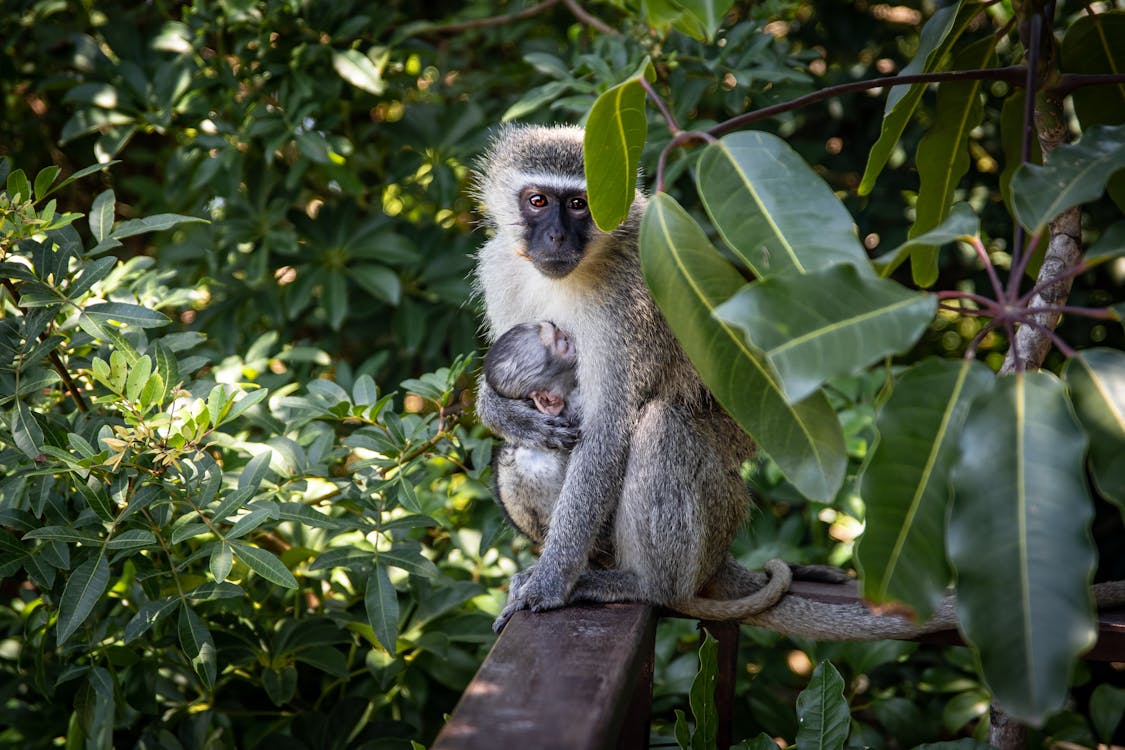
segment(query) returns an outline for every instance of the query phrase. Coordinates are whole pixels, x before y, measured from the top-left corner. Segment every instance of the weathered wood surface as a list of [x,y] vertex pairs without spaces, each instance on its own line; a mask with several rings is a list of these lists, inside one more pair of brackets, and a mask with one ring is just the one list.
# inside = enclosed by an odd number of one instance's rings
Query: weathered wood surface
[[431,750],[463,750],[507,748],[567,749],[647,747],[656,615],[650,606],[619,604],[600,606],[575,606],[540,614],[518,612],[512,617],[433,745]]
[[[585,750],[589,748],[646,748],[648,741],[655,626],[658,617],[676,614],[642,605],[580,605],[538,615],[520,611],[510,621],[435,742],[431,750],[467,750],[505,748],[541,748],[545,750]],[[720,671],[717,695],[721,717],[721,748],[728,743],[737,655],[738,629],[731,624],[712,627],[720,642]],[[1097,644],[1085,657],[1100,661],[1125,661],[1125,608],[1100,612]],[[794,581],[791,594],[831,603],[855,603],[859,598],[855,584],[828,584]],[[962,645],[958,633],[953,630],[927,635],[918,640],[928,643]]]

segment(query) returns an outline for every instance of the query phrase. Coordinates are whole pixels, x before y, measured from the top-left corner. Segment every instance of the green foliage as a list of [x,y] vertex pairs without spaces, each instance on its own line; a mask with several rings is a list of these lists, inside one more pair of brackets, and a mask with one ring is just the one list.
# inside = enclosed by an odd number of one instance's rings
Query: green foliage
[[[1033,717],[1066,700],[1066,688],[1077,657],[1093,645],[1097,631],[1088,588],[1093,576],[1096,555],[1089,532],[1094,510],[1089,500],[1084,465],[1086,438],[1072,414],[1061,380],[1049,373],[1037,372],[998,379],[991,391],[978,396],[961,432],[961,455],[952,473],[954,495],[947,540],[949,558],[957,572],[958,617],[963,634],[977,647],[985,677],[1002,709],[1016,716]],[[1029,665],[1025,673],[1013,673],[1013,664]],[[1050,546],[1054,552],[1047,557],[1040,552]],[[996,592],[1008,592],[1002,600]]]
[[876,425],[880,438],[863,472],[860,493],[866,501],[870,516],[857,552],[864,598],[882,604],[896,599],[912,607],[923,620],[928,619],[944,597],[950,576],[942,541],[945,537],[950,472],[956,459],[962,426],[975,398],[992,384],[986,367],[973,361],[953,362],[932,357],[905,372],[881,410]]
[[801,750],[841,750],[848,738],[850,710],[843,694],[844,682],[838,671],[828,661],[818,664],[812,674],[809,685],[797,699],[797,714],[800,727],[796,739],[796,745]]
[[[651,61],[646,60],[634,76],[614,87],[598,98],[589,113],[584,143],[584,157],[587,163],[599,162],[604,158],[621,167],[616,170],[588,170],[589,180],[590,212],[598,227],[605,231],[612,231],[624,220],[634,199],[641,150],[647,136],[647,119],[644,112],[645,92],[642,82],[656,79]],[[622,153],[626,156],[623,163],[615,157]]]
[[[196,354],[202,335],[165,331],[172,320],[157,309],[183,299],[138,258],[125,262],[101,255],[106,238],[191,225],[195,217],[164,215],[115,223],[112,190],[98,194],[91,211],[89,245],[66,223],[60,224],[40,205],[57,170],[44,172],[29,191],[17,169],[10,174],[0,251],[6,297],[0,344],[4,351],[0,465],[0,563],[5,579],[28,582],[3,607],[6,647],[0,668],[14,687],[3,707],[4,743],[44,748],[65,734],[69,741],[107,748],[122,731],[142,743],[191,746],[200,730],[225,746],[253,744],[296,731],[294,716],[331,723],[351,738],[385,737],[385,722],[400,723],[397,735],[419,731],[418,705],[407,696],[423,672],[454,690],[467,683],[482,645],[489,643],[493,603],[478,582],[481,547],[468,549],[453,541],[464,502],[486,494],[481,475],[491,445],[460,422],[458,397],[471,357],[404,385],[420,403],[400,414],[367,374],[355,378],[348,389],[326,378],[265,388],[247,361],[227,373]],[[268,723],[234,720],[235,712],[270,715]],[[336,689],[344,713],[320,702]]]
[[[672,329],[721,404],[753,437],[803,495],[826,501],[834,495],[842,482],[845,462],[843,438],[836,416],[826,398],[818,394],[793,405],[786,399],[780,383],[761,354],[748,345],[742,334],[712,315],[717,306],[735,294],[743,284],[732,266],[716,253],[700,227],[669,195],[656,195],[646,211],[640,231],[642,268],[657,303],[662,305]],[[741,398],[746,391],[757,394],[755,404]]]
[[[954,569],[963,634],[975,646],[996,705],[1037,726],[1062,707],[1077,657],[1091,645],[1093,616],[1088,590],[1096,555],[1090,531],[1094,505],[1085,471],[1088,460],[1098,487],[1114,500],[1116,477],[1108,454],[1121,455],[1125,438],[1114,426],[1118,358],[1093,354],[1099,370],[1075,363],[1069,388],[1048,372],[993,378],[979,365],[913,361],[926,330],[957,316],[975,336],[964,352],[969,361],[996,334],[1044,326],[1043,316],[1065,313],[1119,321],[1105,294],[1093,310],[1064,302],[1028,307],[1050,279],[1024,294],[1017,277],[1003,284],[993,254],[1005,250],[1013,274],[1038,265],[1035,243],[1006,247],[989,238],[981,195],[1001,196],[1013,209],[999,233],[1021,225],[1037,237],[1061,211],[1090,204],[1103,240],[1073,275],[1120,256],[1120,234],[1095,208],[1121,167],[1122,125],[1102,107],[1074,144],[1055,147],[1044,166],[1026,162],[992,185],[973,185],[977,198],[962,202],[972,154],[986,153],[976,134],[990,115],[1004,120],[1004,142],[1035,135],[1008,86],[986,87],[993,65],[1023,62],[1024,50],[1006,48],[976,25],[984,4],[966,1],[937,11],[924,26],[905,74],[962,71],[941,82],[933,115],[923,109],[926,82],[893,86],[857,192],[868,195],[915,117],[931,126],[917,147],[918,186],[908,240],[875,265],[886,278],[909,256],[915,286],[933,286],[949,262],[937,249],[961,241],[982,267],[946,281],[954,287],[929,297],[877,276],[856,241],[855,220],[823,177],[783,140],[762,131],[727,134],[749,118],[682,128],[656,86],[650,89],[673,137],[658,158],[663,167],[674,148],[708,142],[694,164],[697,203],[706,209],[712,227],[700,226],[690,211],[693,203],[660,194],[651,199],[640,229],[642,268],[655,298],[715,397],[756,440],[798,497],[845,506],[868,522],[861,567],[864,593],[881,603],[900,602],[926,617],[944,595]],[[831,409],[815,421],[802,412],[806,406],[820,416],[842,381],[896,355],[903,366],[887,367],[877,448],[859,431],[845,453]],[[1054,37],[1047,31],[1037,76],[1036,120],[1045,131],[1062,124],[1060,100],[1072,89],[1055,87],[1058,60],[1049,56]],[[1074,33],[1091,42],[1091,54],[1067,53],[1082,73],[1113,73],[1113,55],[1096,40],[1118,17],[1085,19]],[[620,168],[644,131],[634,127],[632,142],[586,163],[592,184]],[[860,476],[857,496],[844,483],[846,460],[866,459],[849,467]],[[734,264],[708,240],[712,228],[741,263]],[[1014,20],[1025,24],[1037,10],[1026,8]],[[1072,348],[1049,331],[1065,354]],[[1077,406],[1084,424],[1069,416]]]

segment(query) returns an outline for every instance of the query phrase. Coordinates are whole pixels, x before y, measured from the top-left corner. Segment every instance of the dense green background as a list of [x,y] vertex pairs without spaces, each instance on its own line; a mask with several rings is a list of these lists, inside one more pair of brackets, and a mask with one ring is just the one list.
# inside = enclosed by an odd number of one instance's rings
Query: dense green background
[[[234,1],[115,3],[8,0],[0,17],[0,154],[31,177],[53,164],[66,176],[94,162],[120,161],[55,193],[60,212],[113,208],[117,222],[168,213],[207,218],[159,233],[126,236],[112,254],[126,262],[77,306],[108,300],[160,310],[168,325],[125,330],[124,342],[98,339],[61,308],[49,327],[73,372],[90,384],[91,412],[79,413],[42,362],[4,370],[4,393],[19,393],[31,417],[4,400],[9,419],[0,436],[0,746],[47,747],[59,736],[76,746],[161,747],[400,747],[431,740],[487,650],[508,575],[532,559],[528,547],[505,530],[487,492],[489,439],[465,409],[471,379],[457,358],[477,348],[478,315],[469,280],[473,250],[481,241],[469,182],[472,163],[501,119],[578,122],[599,94],[654,57],[679,119],[702,125],[836,83],[899,71],[912,57],[928,6],[824,2],[737,3],[717,42],[701,43],[663,24],[659,3],[647,19],[606,2],[588,7],[620,35],[582,24],[561,4],[525,19],[485,26],[465,23],[526,7],[485,3]],[[903,644],[811,644],[744,629],[737,735],[796,736],[795,698],[817,661],[830,657],[843,673],[853,711],[852,743],[894,748],[979,733],[988,698],[965,651]],[[846,203],[871,254],[896,247],[909,228],[917,179],[908,161],[925,129],[929,97],[870,197],[855,192],[884,110],[880,96],[856,93],[760,124],[784,137]],[[773,556],[848,565],[863,509],[849,483],[832,505],[808,504],[767,464],[747,472],[762,501],[735,552],[755,567]],[[1110,737],[1123,705],[1121,673],[1094,664],[1080,669],[1073,707],[1050,722],[1041,736],[1085,744]],[[986,108],[963,189],[992,235],[1009,232],[998,191],[1001,111]],[[661,626],[656,710],[665,732],[697,669],[698,637],[689,623]],[[842,417],[854,474],[867,451],[880,377],[839,380],[830,396]],[[176,399],[204,401],[224,383],[208,421],[196,413],[183,446],[144,430],[147,418]],[[976,322],[941,314],[906,360],[961,351],[976,332]],[[1071,303],[1100,306],[1122,300],[1125,275],[1108,263],[1077,281]],[[1067,318],[1063,333],[1072,344],[1123,347],[1122,327]],[[118,375],[110,350],[125,350],[122,375],[147,356],[165,391],[149,398]],[[971,255],[943,253],[940,287],[980,284]],[[79,219],[73,262],[58,269],[78,279],[101,235],[87,219]],[[109,570],[101,598],[68,593],[68,580],[97,574]],[[649,175],[668,130],[654,117],[642,166]],[[269,388],[269,398],[226,422],[235,395]],[[45,472],[18,444],[37,429],[48,450]],[[164,492],[144,512],[122,513],[146,485]],[[690,190],[686,159],[671,165],[671,193]],[[291,583],[244,548],[266,550],[294,576]],[[253,523],[225,523],[219,510],[230,499]],[[3,321],[27,321],[16,300],[5,295]],[[61,646],[55,643],[59,621],[84,609]],[[1088,209],[1096,226],[1117,210],[1105,199]],[[1106,511],[1098,536],[1120,535],[1118,514]],[[991,336],[982,349],[995,366],[1005,343]],[[275,453],[268,467],[252,460],[264,445]],[[174,471],[159,468],[167,452],[182,460]],[[125,442],[119,450],[102,450],[107,434]],[[239,590],[203,587],[224,578]],[[6,334],[27,347],[26,328]],[[156,613],[143,630],[136,617]]]

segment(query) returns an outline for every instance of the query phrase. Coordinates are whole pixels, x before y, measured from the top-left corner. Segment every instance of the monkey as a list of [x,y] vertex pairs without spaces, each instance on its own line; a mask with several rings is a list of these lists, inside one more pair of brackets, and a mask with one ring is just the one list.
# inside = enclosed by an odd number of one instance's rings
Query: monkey
[[[477,253],[474,286],[484,305],[486,337],[493,340],[517,324],[548,320],[565,331],[580,353],[573,366],[581,392],[581,416],[537,408],[534,399],[497,392],[484,373],[478,381],[477,412],[481,421],[513,446],[566,454],[538,511],[548,516],[539,563],[511,578],[507,603],[493,627],[498,630],[519,610],[545,611],[576,601],[636,601],[665,606],[702,619],[737,620],[788,634],[827,640],[863,640],[914,636],[955,626],[954,600],[950,596],[927,623],[872,613],[861,604],[829,604],[785,595],[794,570],[778,559],[767,562],[767,575],[742,568],[727,551],[750,502],[739,468],[754,452],[753,442],[717,403],[689,362],[649,293],[640,269],[637,240],[646,198],[638,188],[626,220],[609,233],[595,227],[586,198],[581,128],[564,126],[510,126],[500,131],[477,166],[476,191],[490,236]],[[1103,605],[1125,599],[1125,586],[1098,584],[1093,593]],[[609,543],[609,565],[590,566],[591,553],[603,539]]]
[[[497,621],[497,629],[520,608],[541,611],[560,607],[571,601],[643,601],[684,610],[702,590],[715,599],[737,599],[762,586],[764,577],[741,569],[726,552],[750,505],[740,468],[753,452],[752,441],[714,400],[685,355],[651,297],[640,270],[636,236],[646,197],[638,189],[627,220],[610,233],[596,228],[587,205],[580,127],[510,126],[499,133],[478,167],[477,190],[491,238],[478,251],[474,284],[484,303],[486,334],[494,340],[514,325],[547,319],[569,333],[581,354],[574,367],[582,395],[582,428],[571,417],[541,412],[529,399],[501,395],[483,374],[478,383],[477,410],[481,421],[515,447],[569,451],[558,494],[552,505],[538,564],[512,577],[508,602]],[[600,537],[611,540],[614,567],[591,570],[588,557]],[[789,570],[779,566],[774,589],[787,587]]]

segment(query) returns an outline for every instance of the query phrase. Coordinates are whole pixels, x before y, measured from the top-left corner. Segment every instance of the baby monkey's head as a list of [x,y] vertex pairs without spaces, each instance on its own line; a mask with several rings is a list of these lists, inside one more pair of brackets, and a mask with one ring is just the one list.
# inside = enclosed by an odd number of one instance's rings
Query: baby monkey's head
[[566,399],[577,386],[576,365],[577,352],[572,338],[548,320],[515,325],[496,340],[485,358],[484,369],[485,379],[495,392],[507,398],[532,399],[539,410],[547,414],[558,415],[563,411]]

